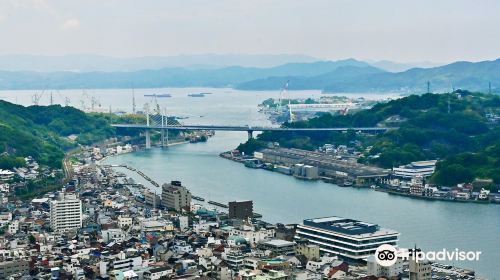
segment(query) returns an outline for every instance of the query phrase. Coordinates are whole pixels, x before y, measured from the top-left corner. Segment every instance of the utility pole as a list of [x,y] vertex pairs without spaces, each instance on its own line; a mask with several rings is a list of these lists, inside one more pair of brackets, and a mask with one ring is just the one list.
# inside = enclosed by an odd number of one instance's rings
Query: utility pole
[[161,147],[164,148],[165,146],[165,141],[164,143],[165,138],[164,134],[165,132],[163,128],[165,127],[165,110],[162,110],[161,113],[161,126],[162,128],[160,132],[162,133],[160,133],[161,141]]
[[427,93],[430,93],[430,83],[431,82],[427,81]]
[[136,108],[135,95],[134,88],[132,88],[132,106],[133,114],[136,114]]
[[53,98],[53,94],[51,90],[50,95],[50,105],[54,105]]
[[168,123],[168,119],[167,110],[168,109],[164,108],[165,124],[165,125],[167,128],[165,132],[166,132],[166,139],[165,146],[168,147],[169,143],[169,136]]
[[451,106],[450,97],[448,94],[448,103],[447,101],[448,105],[448,114],[452,113],[451,112]]
[[154,191],[153,202],[153,211],[156,211],[156,190]]

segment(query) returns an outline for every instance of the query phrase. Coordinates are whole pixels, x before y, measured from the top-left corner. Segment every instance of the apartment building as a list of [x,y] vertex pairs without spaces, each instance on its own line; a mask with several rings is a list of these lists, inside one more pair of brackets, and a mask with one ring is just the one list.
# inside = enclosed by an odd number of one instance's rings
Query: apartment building
[[50,204],[50,223],[52,230],[58,232],[62,232],[70,230],[76,230],[82,227],[82,205],[81,200],[77,198],[76,194],[70,194],[62,192],[56,200],[52,200]]

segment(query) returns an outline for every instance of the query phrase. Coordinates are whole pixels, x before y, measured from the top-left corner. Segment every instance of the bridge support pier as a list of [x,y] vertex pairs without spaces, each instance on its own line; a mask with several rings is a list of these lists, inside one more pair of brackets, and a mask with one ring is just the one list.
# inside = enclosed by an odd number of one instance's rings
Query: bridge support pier
[[148,129],[149,130],[145,130],[145,143],[146,149],[150,149],[151,147],[151,143],[150,130]]
[[164,129],[162,129],[160,130],[161,134],[160,136],[161,138],[161,147],[164,148],[165,148],[165,140]]
[[167,129],[161,129],[161,144],[162,148],[168,148],[169,142],[169,130]]
[[247,131],[248,135],[248,140],[249,140],[253,138],[253,130],[249,130]]
[[166,147],[170,146],[169,145],[169,131],[170,130],[166,129]]

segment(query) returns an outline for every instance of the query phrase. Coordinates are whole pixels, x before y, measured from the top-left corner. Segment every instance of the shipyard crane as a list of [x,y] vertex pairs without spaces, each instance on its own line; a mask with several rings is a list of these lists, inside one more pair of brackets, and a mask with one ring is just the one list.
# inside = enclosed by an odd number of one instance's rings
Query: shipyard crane
[[34,105],[39,105],[40,100],[43,96],[44,94],[44,90],[42,90],[40,94],[36,93],[32,95],[32,100]]
[[161,115],[161,109],[157,99],[156,94],[155,95],[151,97],[151,101],[153,108],[153,114],[156,115]]
[[82,89],[82,93],[80,101],[81,107],[81,109],[85,111],[86,109],[85,103],[85,99],[89,97],[88,96],[85,89]]
[[91,96],[90,98],[91,106],[91,110],[94,112],[96,104],[100,109],[101,105],[100,100],[94,96]]
[[65,106],[68,107],[70,104],[70,98],[66,96],[61,95],[61,94],[58,90],[57,93],[60,99],[63,100]]

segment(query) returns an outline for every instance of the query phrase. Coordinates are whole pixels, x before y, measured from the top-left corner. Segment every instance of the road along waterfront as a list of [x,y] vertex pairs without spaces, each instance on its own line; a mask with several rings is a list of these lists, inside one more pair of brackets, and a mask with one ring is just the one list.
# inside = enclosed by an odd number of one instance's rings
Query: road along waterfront
[[[238,143],[246,140],[246,134],[241,132],[218,132],[208,142],[171,147],[167,149],[151,149],[117,156],[106,159],[102,164],[123,164],[141,170],[159,184],[173,180],[180,180],[197,196],[224,203],[237,199],[253,199],[255,206],[255,211],[263,214],[263,219],[270,222],[299,223],[306,218],[328,216],[332,215],[348,217],[379,224],[384,227],[391,228],[401,232],[399,245],[403,247],[412,247],[416,245],[426,251],[458,248],[467,251],[482,251],[481,260],[472,262],[468,261],[449,263],[476,270],[481,275],[491,279],[500,274],[498,263],[500,256],[500,247],[497,240],[500,235],[500,206],[491,204],[467,204],[439,201],[418,200],[365,189],[344,188],[318,181],[306,181],[264,170],[247,168],[240,164],[219,157],[219,153],[236,147]],[[124,173],[147,186],[153,187],[137,174],[121,169]]]

